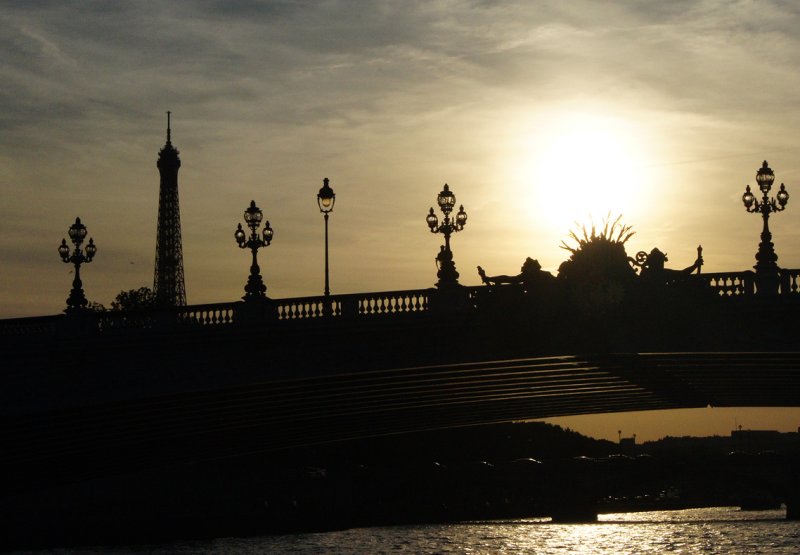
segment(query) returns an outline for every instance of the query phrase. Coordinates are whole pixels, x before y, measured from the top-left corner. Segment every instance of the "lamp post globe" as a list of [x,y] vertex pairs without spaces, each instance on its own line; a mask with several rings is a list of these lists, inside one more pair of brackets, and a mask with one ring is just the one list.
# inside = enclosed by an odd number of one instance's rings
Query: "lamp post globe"
[[450,214],[455,204],[455,195],[450,190],[448,184],[445,184],[442,191],[437,195],[437,203],[441,211],[447,216]]
[[320,188],[317,197],[319,209],[323,213],[327,213],[332,212],[335,201],[335,194],[333,190],[330,186],[330,180],[327,178],[323,178],[323,187]]

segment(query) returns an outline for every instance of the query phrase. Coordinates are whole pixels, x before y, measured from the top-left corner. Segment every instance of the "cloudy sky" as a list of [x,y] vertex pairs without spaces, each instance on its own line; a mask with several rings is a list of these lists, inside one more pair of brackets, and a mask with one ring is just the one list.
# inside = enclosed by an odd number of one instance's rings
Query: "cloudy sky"
[[[464,284],[478,284],[477,264],[491,273],[516,273],[527,255],[554,272],[567,253],[558,247],[577,221],[600,220],[610,210],[636,229],[628,252],[660,247],[675,268],[691,265],[698,243],[705,247],[706,271],[743,270],[753,265],[761,222],[742,208],[741,194],[765,158],[792,195],[787,211],[770,220],[781,266],[800,268],[800,187],[800,95],[800,6],[790,1],[551,2],[437,1],[333,1],[39,2],[27,0],[0,5],[0,213],[1,221],[0,318],[48,314],[62,311],[72,277],[55,250],[78,215],[99,247],[97,257],[82,273],[88,298],[107,305],[120,290],[152,285],[158,196],[157,152],[165,142],[166,110],[173,111],[172,138],[183,160],[179,180],[187,296],[190,304],[238,300],[247,276],[249,256],[236,247],[232,234],[252,198],[275,229],[274,243],[259,256],[270,297],[317,295],[323,290],[323,222],[314,196],[327,176],[338,198],[330,220],[332,293],[424,288],[436,282],[434,258],[441,240],[428,232],[423,217],[446,181],[470,215],[467,227],[453,239],[454,256]],[[760,421],[737,418],[746,427],[776,427],[777,410]],[[786,430],[800,425],[800,411],[779,420]],[[733,417],[725,413],[721,434],[733,427]]]

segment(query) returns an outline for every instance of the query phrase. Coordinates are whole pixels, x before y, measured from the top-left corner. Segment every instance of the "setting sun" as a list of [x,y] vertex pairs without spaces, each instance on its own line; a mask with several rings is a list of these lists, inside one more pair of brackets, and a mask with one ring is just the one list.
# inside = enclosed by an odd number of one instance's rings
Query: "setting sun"
[[647,159],[646,142],[633,124],[621,119],[584,114],[563,114],[537,126],[536,130],[526,141],[526,147],[530,149],[528,162],[520,166],[523,170],[518,177],[524,196],[530,199],[548,199],[548,202],[528,202],[530,216],[560,229],[572,228],[575,222],[599,221],[609,212],[619,213],[638,212],[652,187],[647,174],[641,170]]

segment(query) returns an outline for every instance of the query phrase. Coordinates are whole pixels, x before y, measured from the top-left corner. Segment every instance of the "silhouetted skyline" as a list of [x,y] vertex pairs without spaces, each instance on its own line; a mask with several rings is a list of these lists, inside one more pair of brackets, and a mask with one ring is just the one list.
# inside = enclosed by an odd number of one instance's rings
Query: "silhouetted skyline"
[[[108,5],[94,8],[20,3],[0,8],[4,91],[0,141],[4,268],[0,293],[0,318],[60,312],[71,280],[55,249],[77,215],[100,245],[96,259],[82,274],[87,299],[108,305],[119,291],[152,284],[159,178],[155,162],[163,144],[165,111],[173,110],[172,137],[181,150],[181,210],[186,290],[192,303],[238,300],[248,264],[231,237],[246,205],[253,198],[276,229],[276,240],[259,260],[271,297],[317,295],[323,291],[323,225],[314,198],[323,177],[331,178],[338,200],[330,221],[330,277],[332,294],[427,287],[436,283],[434,257],[441,241],[426,230],[425,214],[446,181],[469,209],[469,225],[453,244],[462,284],[479,284],[478,264],[497,274],[514,274],[528,255],[553,274],[568,255],[558,246],[575,224],[614,211],[636,230],[629,251],[660,249],[669,254],[672,269],[691,265],[697,244],[704,245],[705,271],[744,270],[753,266],[760,224],[741,209],[741,193],[765,157],[790,192],[800,191],[796,98],[800,14],[792,4],[672,3],[654,6],[572,3],[553,6],[459,2],[396,3],[365,11],[359,2],[210,4],[198,2],[181,6]],[[780,266],[800,268],[800,228],[792,208],[770,222]],[[792,411],[735,412],[747,427],[794,429],[800,413]],[[614,438],[619,427],[649,437],[637,424],[619,423],[615,414],[609,424],[585,432]],[[693,417],[675,418],[683,427],[700,425]],[[732,430],[733,415],[727,412],[720,431]],[[618,416],[643,425],[649,417]]]

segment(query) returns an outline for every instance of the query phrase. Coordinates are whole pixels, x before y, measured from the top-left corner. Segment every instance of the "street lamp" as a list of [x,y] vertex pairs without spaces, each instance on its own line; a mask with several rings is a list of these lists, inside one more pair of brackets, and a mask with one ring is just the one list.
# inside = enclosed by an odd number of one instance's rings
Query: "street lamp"
[[[329,178],[323,178],[323,186],[319,191],[317,195],[317,199],[320,212],[324,214],[325,230],[325,283],[324,294],[327,301],[330,294],[329,281],[328,229],[328,225],[329,213],[333,211],[335,200],[335,194],[333,190],[329,185]],[[330,308],[329,302],[325,302],[324,310],[327,312]]]
[[248,238],[240,222],[235,233],[235,238],[240,248],[249,248],[252,253],[252,262],[247,283],[244,288],[245,294],[242,298],[246,301],[265,300],[266,287],[262,279],[257,261],[257,252],[259,248],[267,246],[271,243],[274,233],[268,220],[265,224],[261,236],[257,230],[263,218],[263,212],[256,206],[252,199],[250,205],[244,212],[244,220],[252,232]]
[[450,237],[452,233],[461,231],[465,226],[467,219],[467,215],[462,204],[454,219],[450,217],[456,201],[455,196],[450,190],[446,183],[437,197],[437,203],[444,216],[444,221],[440,224],[432,206],[426,217],[426,221],[432,233],[442,233],[445,238],[445,245],[440,247],[440,251],[436,258],[438,281],[436,287],[442,287],[458,285],[459,274],[456,270],[450,245]]
[[784,210],[790,196],[782,183],[775,199],[768,196],[775,178],[773,171],[765,160],[756,175],[756,180],[762,195],[762,200],[757,200],[748,184],[742,198],[743,204],[748,213],[761,213],[763,224],[758,251],[755,257],[757,261],[755,266],[756,276],[757,294],[770,295],[778,293],[779,269],[777,265],[777,257],[768,224],[769,217],[772,212],[779,212]]
[[68,233],[71,241],[75,246],[74,251],[70,252],[70,248],[64,238],[58,249],[61,258],[64,263],[70,263],[74,264],[75,272],[71,290],[67,302],[67,307],[64,312],[69,312],[86,308],[88,302],[82,288],[82,282],[80,278],[80,266],[84,263],[90,263],[95,255],[97,250],[92,238],[90,238],[88,243],[84,249],[80,248],[87,234],[87,228],[81,223],[80,218],[76,218],[75,223],[69,228]]

